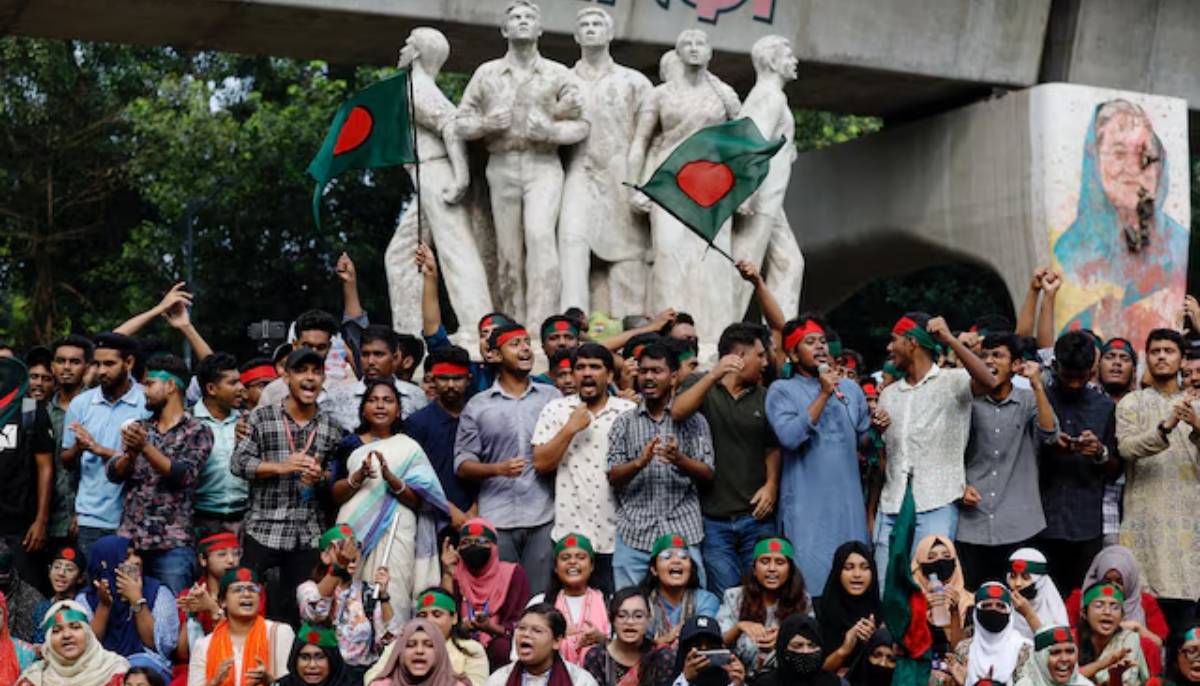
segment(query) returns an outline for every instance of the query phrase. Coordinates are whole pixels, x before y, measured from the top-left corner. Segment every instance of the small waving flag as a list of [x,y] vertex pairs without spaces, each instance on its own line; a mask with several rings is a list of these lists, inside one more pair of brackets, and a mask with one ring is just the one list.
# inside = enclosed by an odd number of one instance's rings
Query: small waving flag
[[767,176],[770,160],[786,142],[784,138],[768,142],[751,119],[742,118],[699,130],[680,144],[653,174],[647,183],[637,188],[720,252],[727,255],[713,244],[721,227],[744,201],[755,192]]
[[896,660],[897,664],[891,686],[923,686],[927,683],[931,668],[930,650],[933,644],[932,633],[926,620],[927,602],[923,591],[911,576],[910,554],[916,529],[916,510],[910,475],[906,488],[904,499],[889,538],[889,556],[885,586],[883,590],[882,607],[884,622],[905,650]]
[[409,74],[406,70],[378,82],[358,92],[340,107],[319,151],[306,170],[316,181],[312,203],[315,223],[320,226],[320,199],[325,187],[335,177],[346,170],[381,168],[416,162],[409,97]]

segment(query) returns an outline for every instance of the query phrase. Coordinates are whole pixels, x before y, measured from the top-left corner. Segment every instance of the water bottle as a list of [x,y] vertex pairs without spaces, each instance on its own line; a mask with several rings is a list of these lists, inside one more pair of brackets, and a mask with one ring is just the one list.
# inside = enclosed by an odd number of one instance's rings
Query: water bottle
[[950,616],[948,600],[946,597],[945,588],[937,574],[930,574],[929,578],[931,602],[931,623],[937,627],[947,627],[950,623]]

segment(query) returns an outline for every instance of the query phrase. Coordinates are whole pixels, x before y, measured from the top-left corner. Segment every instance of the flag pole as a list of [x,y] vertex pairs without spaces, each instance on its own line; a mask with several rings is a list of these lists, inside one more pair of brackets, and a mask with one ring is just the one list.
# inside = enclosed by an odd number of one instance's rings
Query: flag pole
[[411,65],[408,70],[407,79],[409,119],[409,126],[412,141],[415,171],[416,199],[416,205],[418,232],[418,243],[425,242],[426,238],[423,226],[423,216],[421,198],[422,192],[420,168],[420,157],[416,129],[415,102],[413,80],[413,73]]

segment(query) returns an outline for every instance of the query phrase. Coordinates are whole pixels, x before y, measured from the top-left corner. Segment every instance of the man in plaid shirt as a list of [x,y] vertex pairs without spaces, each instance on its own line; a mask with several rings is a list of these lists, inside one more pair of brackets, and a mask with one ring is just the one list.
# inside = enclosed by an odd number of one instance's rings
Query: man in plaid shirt
[[322,515],[314,490],[325,480],[325,460],[331,457],[342,436],[342,432],[330,415],[318,409],[317,400],[324,381],[324,359],[310,348],[297,348],[287,358],[284,378],[289,393],[281,403],[262,405],[252,412],[248,421],[249,434],[239,442],[231,461],[231,472],[250,483],[249,506],[244,525],[243,564],[262,573],[273,567],[279,567],[281,593],[271,593],[269,614],[272,618],[297,624],[299,618],[294,589],[307,579],[320,558],[315,544],[321,533]]

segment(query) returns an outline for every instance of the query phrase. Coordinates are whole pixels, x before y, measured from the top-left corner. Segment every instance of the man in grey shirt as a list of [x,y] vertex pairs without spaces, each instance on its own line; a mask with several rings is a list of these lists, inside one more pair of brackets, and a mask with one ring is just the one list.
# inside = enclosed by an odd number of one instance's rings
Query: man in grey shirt
[[[1011,333],[989,334],[983,341],[981,358],[1000,384],[990,393],[978,396],[973,400],[970,438],[966,458],[967,486],[962,499],[957,535],[957,548],[963,568],[966,588],[976,588],[986,581],[1004,581],[1009,555],[1045,528],[1038,478],[1038,444],[1053,445],[1057,439],[1059,428],[1053,409],[1042,385],[1040,367],[1036,361],[1022,359],[1020,341]],[[1012,381],[1017,373],[1029,380],[1029,388],[1015,388]]]
[[548,583],[553,542],[550,535],[554,519],[553,474],[537,475],[532,463],[532,436],[540,411],[551,400],[562,396],[552,385],[534,383],[530,378],[534,357],[529,334],[521,324],[508,323],[493,329],[488,341],[490,354],[498,358],[499,372],[494,385],[470,398],[461,414],[455,440],[455,471],[460,478],[480,482],[479,515],[493,524],[498,531],[500,553],[502,560],[520,563],[528,578],[532,595],[544,592]]

